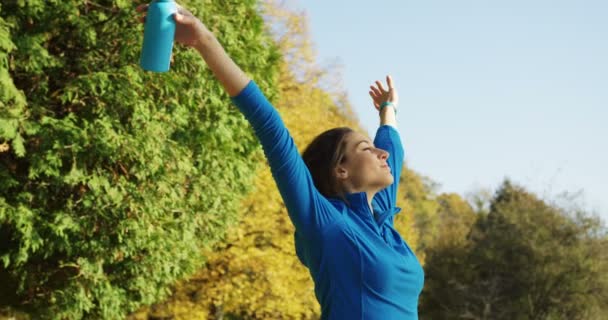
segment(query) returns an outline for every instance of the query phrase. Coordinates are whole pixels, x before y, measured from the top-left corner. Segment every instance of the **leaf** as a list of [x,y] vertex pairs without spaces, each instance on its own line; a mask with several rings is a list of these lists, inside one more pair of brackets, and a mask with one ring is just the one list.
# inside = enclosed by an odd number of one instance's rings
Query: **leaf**
[[22,137],[19,133],[13,138],[12,142],[12,146],[15,153],[18,157],[24,157],[26,152],[25,149],[24,142]]
[[4,268],[8,268],[10,264],[10,255],[7,253],[3,255],[0,258],[2,260]]

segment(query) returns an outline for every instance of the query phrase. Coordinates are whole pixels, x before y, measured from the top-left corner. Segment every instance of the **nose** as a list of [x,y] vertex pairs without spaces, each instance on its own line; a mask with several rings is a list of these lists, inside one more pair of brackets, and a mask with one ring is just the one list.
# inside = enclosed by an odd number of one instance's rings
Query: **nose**
[[390,156],[389,152],[386,151],[382,149],[375,149],[377,150],[379,154],[379,158],[384,161],[386,161],[389,157]]

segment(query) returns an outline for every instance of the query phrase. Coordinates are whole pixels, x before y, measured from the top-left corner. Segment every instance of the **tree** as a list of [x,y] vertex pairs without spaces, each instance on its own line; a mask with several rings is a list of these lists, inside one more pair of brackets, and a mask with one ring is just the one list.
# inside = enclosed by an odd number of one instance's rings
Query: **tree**
[[583,212],[571,213],[547,204],[522,188],[505,181],[492,200],[488,214],[480,214],[463,245],[433,248],[429,253],[427,263],[427,284],[421,312],[430,318],[455,319],[598,319],[607,314],[606,302],[608,295],[608,261],[606,257],[606,231],[599,220],[590,217]]
[[477,216],[468,202],[466,201],[458,194],[451,193],[449,194],[442,194],[437,197],[437,201],[439,205],[438,215],[439,225],[439,234],[432,244],[433,248],[449,246],[460,246],[466,241],[466,237],[477,218]]
[[[175,47],[175,63],[167,74],[144,73],[137,65],[143,29],[136,21],[133,5],[127,1],[3,1],[0,10],[0,280],[0,304],[23,308],[39,317],[65,318],[119,318],[143,304],[151,304],[167,294],[172,283],[191,273],[204,262],[201,248],[211,245],[223,237],[226,227],[235,220],[239,202],[249,189],[261,151],[244,118],[238,113],[202,61],[194,52]],[[243,1],[182,1],[205,21],[224,41],[226,50],[252,75],[271,98],[275,95],[278,70],[278,51],[265,31],[254,0]]]
[[454,247],[463,243],[480,210],[473,208],[469,202],[459,195],[454,193],[438,193],[439,184],[428,177],[413,170],[406,165],[403,171],[400,182],[400,199],[410,225],[416,235],[415,239],[408,239],[408,244],[411,240],[414,245],[418,259],[424,264],[427,254],[442,246]]

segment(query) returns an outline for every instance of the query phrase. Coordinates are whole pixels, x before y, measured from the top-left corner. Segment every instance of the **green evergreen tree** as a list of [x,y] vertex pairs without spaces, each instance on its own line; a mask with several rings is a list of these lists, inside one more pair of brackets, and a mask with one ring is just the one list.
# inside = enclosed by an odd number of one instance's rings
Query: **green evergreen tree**
[[[39,317],[62,319],[98,318],[117,319],[144,304],[155,302],[168,293],[171,284],[189,274],[203,263],[201,248],[222,238],[225,229],[235,218],[239,201],[248,189],[261,154],[259,145],[248,126],[196,53],[180,48],[174,48],[174,63],[167,74],[145,73],[137,66],[144,28],[138,23],[132,1],[55,1],[33,0],[2,2],[0,9],[0,284],[0,304],[21,308]],[[246,69],[272,99],[276,92],[279,53],[266,32],[255,1],[209,1],[181,1],[205,20],[237,63]]]

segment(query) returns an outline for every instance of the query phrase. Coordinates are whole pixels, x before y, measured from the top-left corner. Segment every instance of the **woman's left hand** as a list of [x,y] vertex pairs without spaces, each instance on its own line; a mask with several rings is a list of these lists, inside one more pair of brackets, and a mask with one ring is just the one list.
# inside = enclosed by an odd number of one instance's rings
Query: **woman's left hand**
[[394,87],[392,79],[389,74],[386,78],[388,90],[385,89],[381,81],[375,81],[375,85],[370,86],[369,94],[373,100],[374,105],[377,110],[380,110],[381,105],[386,102],[391,102],[396,108],[398,104],[398,95],[397,91]]

